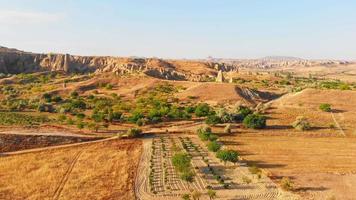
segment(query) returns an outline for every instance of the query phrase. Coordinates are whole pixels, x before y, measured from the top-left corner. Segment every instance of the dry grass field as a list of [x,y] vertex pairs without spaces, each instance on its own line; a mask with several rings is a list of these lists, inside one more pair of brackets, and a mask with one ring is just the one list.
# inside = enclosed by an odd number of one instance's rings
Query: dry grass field
[[136,169],[141,151],[141,141],[137,140],[112,140],[108,141],[79,146],[18,155],[4,157],[0,157],[0,199],[7,199],[11,200],[22,199],[126,199],[134,199],[133,184]]
[[295,191],[305,199],[325,199],[334,196],[338,199],[352,199],[356,194],[354,188],[356,181],[356,163],[355,159],[356,153],[356,138],[319,137],[321,138],[302,136],[275,136],[271,136],[255,134],[242,134],[225,139],[230,141],[230,147],[238,149],[244,159],[248,160],[250,164],[254,164],[271,172],[276,181],[283,177],[290,177],[295,184]]
[[[243,157],[252,165],[254,164],[269,171],[277,183],[283,177],[290,177],[295,184],[294,191],[302,196],[303,199],[326,199],[334,197],[337,199],[353,199],[356,195],[354,188],[356,181],[356,139],[355,135],[356,125],[356,100],[356,93],[351,91],[319,90],[308,89],[302,92],[286,96],[272,103],[271,108],[268,112],[269,119],[267,129],[261,130],[235,129],[233,135],[224,137],[225,144],[231,148],[238,149]],[[313,128],[308,131],[299,131],[294,129],[291,124],[297,116],[304,116],[309,120]],[[332,113],[319,110],[320,103],[330,103],[333,109]],[[336,122],[338,123],[341,129],[338,128]],[[334,122],[332,114],[335,118]]]

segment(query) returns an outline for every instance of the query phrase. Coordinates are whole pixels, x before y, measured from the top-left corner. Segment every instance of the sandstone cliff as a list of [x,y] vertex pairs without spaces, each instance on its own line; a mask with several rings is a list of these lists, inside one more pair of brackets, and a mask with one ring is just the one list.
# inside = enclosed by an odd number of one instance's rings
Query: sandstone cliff
[[218,63],[199,61],[187,61],[165,60],[153,58],[131,58],[109,57],[79,56],[75,56],[67,54],[40,54],[25,52],[14,49],[9,49],[4,47],[0,47],[0,73],[10,74],[27,73],[46,71],[61,71],[67,73],[87,73],[91,72],[98,73],[114,73],[118,75],[132,73],[144,73],[150,76],[164,79],[175,80],[179,80],[202,81],[210,78],[214,78],[217,74],[218,70],[227,71],[237,70],[237,69],[227,65]]

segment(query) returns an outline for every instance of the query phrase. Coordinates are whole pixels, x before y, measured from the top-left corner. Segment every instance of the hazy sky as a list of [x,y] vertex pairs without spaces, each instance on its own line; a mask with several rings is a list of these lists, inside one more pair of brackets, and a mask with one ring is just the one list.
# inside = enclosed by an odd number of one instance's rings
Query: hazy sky
[[167,58],[205,58],[209,56],[229,58],[252,58],[278,55],[311,58],[356,59],[356,0],[202,0],[64,0],[0,0],[0,46],[6,46],[34,52],[57,52],[84,55],[143,56],[149,57],[153,56]]

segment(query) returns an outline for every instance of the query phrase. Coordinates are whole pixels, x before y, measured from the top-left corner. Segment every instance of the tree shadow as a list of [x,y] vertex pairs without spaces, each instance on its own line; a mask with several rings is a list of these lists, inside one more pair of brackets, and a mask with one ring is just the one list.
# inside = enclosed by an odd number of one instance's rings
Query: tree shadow
[[266,129],[279,130],[289,130],[294,128],[290,125],[269,125],[271,126],[267,126]]
[[347,112],[345,110],[337,109],[332,109],[331,112],[334,113],[342,113]]
[[264,168],[268,169],[275,168],[282,168],[288,165],[283,164],[279,164],[267,163],[263,161],[258,161],[258,160],[256,161],[245,161],[248,166],[256,166],[260,168]]
[[226,141],[225,140],[223,141],[224,145],[229,145],[234,146],[234,145],[238,146],[239,144],[239,146],[246,145],[244,143],[235,141],[230,141],[232,140]]
[[293,191],[297,192],[301,192],[314,191],[325,191],[330,189],[322,186],[320,187],[298,187],[293,190]]

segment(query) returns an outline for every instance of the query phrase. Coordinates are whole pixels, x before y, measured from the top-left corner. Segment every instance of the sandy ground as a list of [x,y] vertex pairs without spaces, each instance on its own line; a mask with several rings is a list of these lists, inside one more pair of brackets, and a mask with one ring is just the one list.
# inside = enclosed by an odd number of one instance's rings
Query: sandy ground
[[120,199],[129,200],[134,199],[134,193],[133,186],[136,169],[141,151],[141,141],[137,140],[112,140],[103,142],[65,148],[53,149],[45,151],[10,156],[0,157],[0,199],[8,200],[33,199]]

